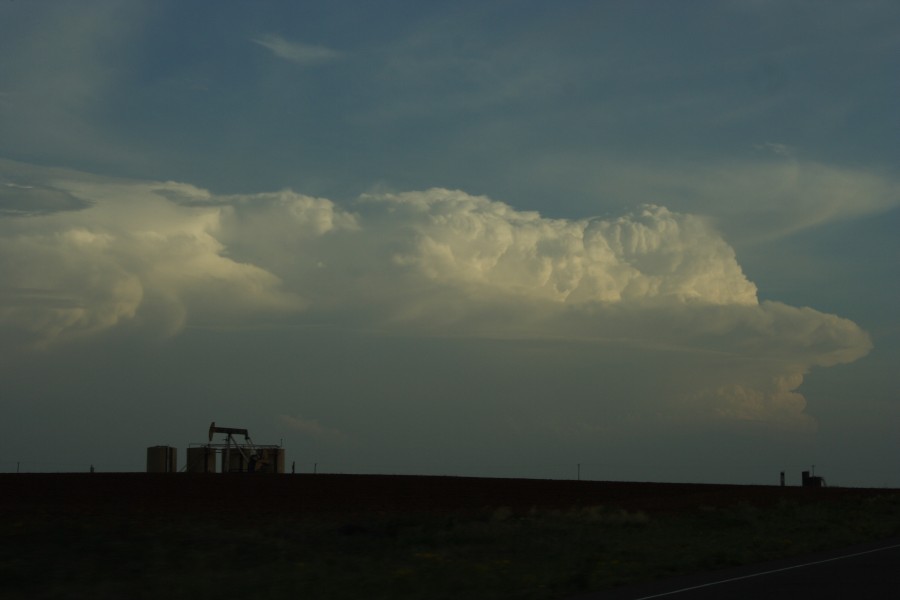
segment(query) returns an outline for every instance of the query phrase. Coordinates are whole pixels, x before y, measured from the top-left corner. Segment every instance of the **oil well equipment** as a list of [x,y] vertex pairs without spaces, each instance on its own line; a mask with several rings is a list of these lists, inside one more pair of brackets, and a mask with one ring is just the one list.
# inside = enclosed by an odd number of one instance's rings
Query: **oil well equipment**
[[[285,453],[284,448],[280,445],[255,444],[250,437],[248,430],[243,428],[219,427],[212,421],[208,431],[208,440],[204,443],[192,443],[187,450],[187,461],[182,471],[194,473],[238,473],[242,472],[259,473],[284,473]],[[177,449],[170,446],[152,446],[147,449],[147,473],[177,473]],[[222,436],[214,442],[216,435]]]
[[177,449],[173,447],[159,445],[147,448],[147,473],[173,473],[177,471]]
[[820,476],[815,476],[813,469],[813,473],[814,474],[810,475],[810,471],[803,471],[801,474],[802,487],[807,488],[819,488],[826,487],[826,483],[824,478]]
[[[217,472],[216,466],[219,462],[219,473],[229,473],[253,472],[258,473],[284,473],[284,450],[281,446],[257,444],[253,442],[246,428],[219,427],[212,421],[208,431],[208,439],[207,443],[193,444],[187,449],[187,463],[185,468],[186,472]],[[213,441],[218,436],[218,441]]]

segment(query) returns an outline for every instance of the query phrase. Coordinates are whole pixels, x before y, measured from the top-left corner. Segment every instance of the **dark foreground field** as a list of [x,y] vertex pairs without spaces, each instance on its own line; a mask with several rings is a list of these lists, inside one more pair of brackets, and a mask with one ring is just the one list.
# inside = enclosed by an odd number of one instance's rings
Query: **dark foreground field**
[[14,598],[205,598],[229,596],[248,598],[560,598],[640,581],[749,563],[900,535],[900,490],[782,488],[778,487],[358,475],[0,474],[0,596]]

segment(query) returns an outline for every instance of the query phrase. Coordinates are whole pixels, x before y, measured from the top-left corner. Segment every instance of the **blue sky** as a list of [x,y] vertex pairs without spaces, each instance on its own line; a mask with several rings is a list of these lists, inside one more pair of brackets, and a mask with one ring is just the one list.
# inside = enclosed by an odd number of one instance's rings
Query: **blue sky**
[[900,11],[892,2],[747,2],[461,2],[449,4],[403,2],[6,2],[0,6],[0,346],[3,357],[1,395],[16,425],[0,468],[141,470],[145,446],[201,441],[209,421],[249,428],[257,440],[284,440],[290,461],[348,472],[398,472],[567,477],[579,462],[588,478],[767,483],[813,465],[835,485],[898,485],[900,327],[897,318],[900,205],[898,86]]

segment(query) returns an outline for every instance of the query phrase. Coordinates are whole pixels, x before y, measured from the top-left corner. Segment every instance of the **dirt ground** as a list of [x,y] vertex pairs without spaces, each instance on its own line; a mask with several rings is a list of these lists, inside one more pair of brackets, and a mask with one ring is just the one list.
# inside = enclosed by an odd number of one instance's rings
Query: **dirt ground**
[[0,507],[5,511],[46,511],[69,514],[106,512],[179,513],[183,514],[248,513],[308,514],[333,512],[376,513],[405,512],[439,512],[502,507],[519,510],[606,506],[656,513],[745,504],[766,508],[781,501],[801,502],[861,498],[893,492],[889,490],[849,488],[806,489],[798,487],[652,483],[419,476],[304,474],[298,475],[216,474],[81,473],[77,474],[0,474]]
[[81,473],[77,474],[0,474],[0,598],[220,598],[224,591],[243,598],[386,599],[552,600],[644,581],[735,566],[900,535],[900,490],[646,483],[416,476],[338,475]]

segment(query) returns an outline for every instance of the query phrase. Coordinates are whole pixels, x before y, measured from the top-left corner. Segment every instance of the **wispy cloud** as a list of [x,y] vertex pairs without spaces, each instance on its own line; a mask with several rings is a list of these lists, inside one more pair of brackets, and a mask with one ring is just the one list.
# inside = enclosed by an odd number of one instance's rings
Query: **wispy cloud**
[[775,142],[766,142],[766,143],[754,145],[754,148],[762,152],[766,152],[785,157],[792,157],[796,154],[796,149],[788,145]]
[[323,425],[318,420],[288,415],[280,415],[279,420],[283,426],[292,431],[300,433],[316,440],[335,443],[341,443],[346,442],[349,438],[344,432],[337,429]]
[[333,61],[341,57],[341,53],[332,49],[322,46],[305,44],[288,40],[276,34],[266,34],[250,40],[268,49],[278,57],[304,66],[313,66]]
[[543,185],[542,179],[573,185],[572,189],[591,189],[597,197],[617,198],[627,204],[639,203],[649,198],[678,211],[705,215],[716,219],[730,241],[742,244],[765,243],[828,224],[883,213],[900,206],[900,181],[889,173],[799,159],[792,156],[793,149],[781,144],[765,144],[758,149],[775,154],[770,158],[755,160],[735,160],[701,164],[672,161],[632,161],[604,156],[579,156],[567,153],[539,158],[535,162],[516,167],[515,176],[534,185]]
[[[103,131],[94,117],[111,91],[120,83],[121,70],[113,66],[112,58],[123,54],[122,47],[137,38],[136,29],[146,26],[147,7],[139,3],[124,4],[87,2],[76,7],[62,4],[44,6],[39,19],[5,17],[12,26],[4,29],[0,50],[4,89],[0,95],[0,150],[42,154],[49,148],[58,153],[76,152],[82,155],[117,160],[131,156],[132,152],[113,143],[115,136]],[[12,8],[28,12],[28,6]],[[31,28],[28,23],[40,23]]]

